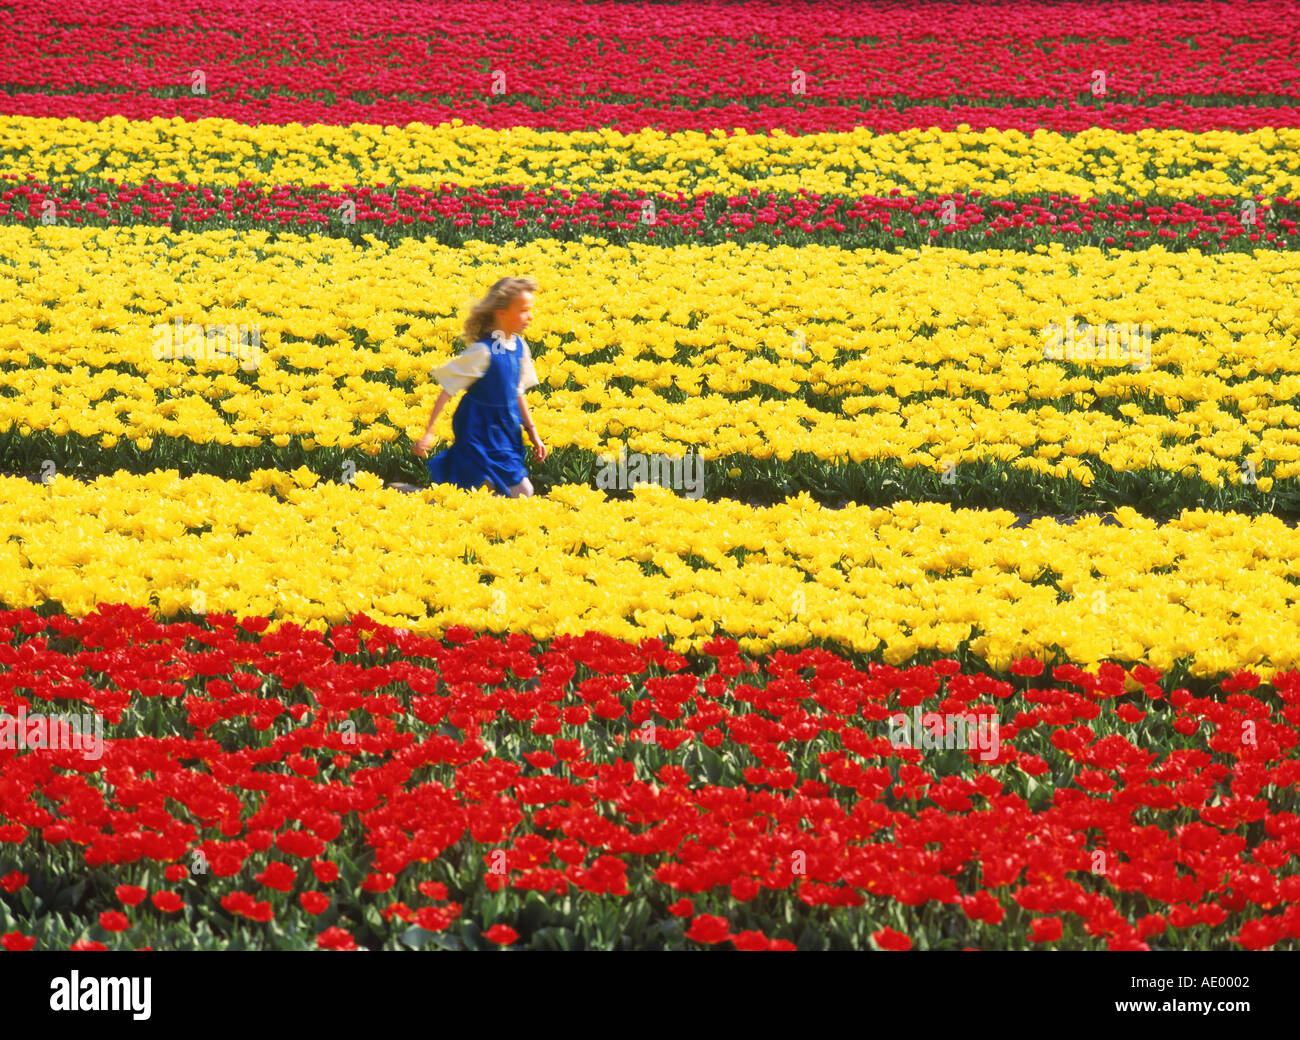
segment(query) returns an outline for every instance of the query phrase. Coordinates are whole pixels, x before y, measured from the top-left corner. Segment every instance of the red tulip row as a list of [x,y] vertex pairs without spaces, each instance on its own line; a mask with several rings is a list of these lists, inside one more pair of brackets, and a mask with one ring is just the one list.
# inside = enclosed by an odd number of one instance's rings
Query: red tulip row
[[945,244],[984,246],[1037,233],[1105,245],[1164,243],[1221,248],[1236,240],[1284,249],[1297,241],[1296,204],[1285,197],[1238,199],[1198,195],[1195,201],[1110,201],[1057,193],[1014,199],[987,198],[977,190],[921,198],[895,189],[887,196],[853,197],[813,193],[684,194],[574,191],[563,189],[492,188],[361,186],[334,191],[296,186],[258,187],[247,181],[232,189],[169,183],[83,188],[28,180],[0,192],[0,222],[42,222],[48,198],[55,223],[95,226],[179,222],[180,226],[272,226],[372,233],[387,228],[399,233],[449,233],[541,237],[563,231],[673,243],[693,239],[778,239],[794,231],[841,244],[942,239]]
[[1149,126],[1217,130],[1298,125],[1296,55],[1300,53],[1300,30],[1289,4],[1116,3],[1098,7],[1014,2],[996,6],[809,4],[790,17],[771,4],[619,6],[506,2],[493,6],[500,25],[528,25],[525,44],[513,32],[485,33],[480,5],[283,3],[272,20],[251,19],[241,3],[119,5],[101,15],[65,2],[20,5],[0,26],[5,85],[0,112],[67,118],[226,117],[252,123],[439,123],[456,118],[490,127],[521,125],[567,130],[609,126],[622,131],[739,128],[807,133],[866,126],[883,132],[915,126],[1078,130],[1096,124],[1130,132]]
[[[1244,670],[1197,694],[1145,667],[1084,669],[1021,659],[1002,677],[950,659],[904,668],[854,664],[821,648],[747,661],[731,639],[716,638],[694,664],[651,639],[632,646],[593,633],[538,646],[521,634],[499,639],[452,627],[443,642],[385,628],[361,616],[324,634],[254,618],[158,623],[143,609],[105,606],[86,618],[0,612],[0,711],[13,718],[83,711],[104,719],[100,749],[0,744],[0,914],[19,920],[23,893],[90,870],[111,880],[72,911],[89,931],[69,935],[47,910],[4,936],[5,947],[156,941],[172,947],[203,933],[251,944],[308,927],[322,947],[384,946],[461,927],[464,941],[545,943],[536,914],[559,915],[574,935],[598,920],[637,945],[731,942],[741,949],[792,949],[811,923],[834,945],[1007,947],[1035,943],[1118,949],[1291,946],[1300,940],[1300,758],[1300,672],[1279,673],[1268,686]],[[967,718],[997,739],[962,743],[896,727]]]

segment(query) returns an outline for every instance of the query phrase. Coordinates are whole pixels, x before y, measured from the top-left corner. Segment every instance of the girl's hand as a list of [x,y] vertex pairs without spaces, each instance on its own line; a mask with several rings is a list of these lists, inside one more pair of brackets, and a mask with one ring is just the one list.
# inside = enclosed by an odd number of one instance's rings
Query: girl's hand
[[414,452],[417,456],[424,457],[428,452],[434,441],[434,436],[425,434],[417,443],[414,447]]
[[533,443],[534,454],[538,462],[545,460],[547,454],[547,449],[539,437]]

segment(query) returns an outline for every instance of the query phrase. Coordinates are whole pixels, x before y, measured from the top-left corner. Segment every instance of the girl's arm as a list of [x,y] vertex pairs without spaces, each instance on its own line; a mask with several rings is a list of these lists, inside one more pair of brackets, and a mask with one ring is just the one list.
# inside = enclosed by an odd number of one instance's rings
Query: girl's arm
[[421,455],[425,454],[433,442],[433,433],[442,410],[452,397],[446,390],[442,388],[436,400],[424,434],[415,447],[416,454]]
[[440,392],[436,400],[425,432],[425,436],[431,436],[436,426],[438,418],[446,404],[453,398],[444,387]]
[[545,458],[546,450],[540,439],[530,413],[524,394],[519,392],[518,399],[519,411],[526,431],[536,450],[539,461]]
[[416,454],[423,456],[434,442],[433,433],[442,410],[455,393],[465,389],[484,374],[489,366],[489,349],[484,343],[476,343],[460,355],[456,356],[432,373],[442,386],[432,411],[425,433],[415,447]]

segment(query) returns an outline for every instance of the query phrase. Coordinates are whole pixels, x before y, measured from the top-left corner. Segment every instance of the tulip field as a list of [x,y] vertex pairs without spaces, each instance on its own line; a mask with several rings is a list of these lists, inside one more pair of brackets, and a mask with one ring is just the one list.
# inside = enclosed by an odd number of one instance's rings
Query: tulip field
[[[1289,3],[618,3],[320,2],[82,5],[14,0],[0,26],[0,938],[3,950],[1300,950],[1300,23]],[[539,283],[527,337],[539,382],[526,397],[548,453],[528,460],[532,498],[434,483],[414,450],[440,388],[432,372],[463,351],[465,312],[501,276]],[[451,406],[436,424],[441,447],[452,443]]]

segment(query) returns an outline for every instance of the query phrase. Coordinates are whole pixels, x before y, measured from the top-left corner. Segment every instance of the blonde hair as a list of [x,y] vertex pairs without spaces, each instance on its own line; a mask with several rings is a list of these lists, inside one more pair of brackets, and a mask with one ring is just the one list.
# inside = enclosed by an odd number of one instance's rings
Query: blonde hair
[[496,311],[508,308],[521,292],[535,293],[539,287],[532,277],[503,277],[490,287],[486,296],[472,305],[464,324],[464,341],[466,345],[474,344],[488,337],[494,327]]

